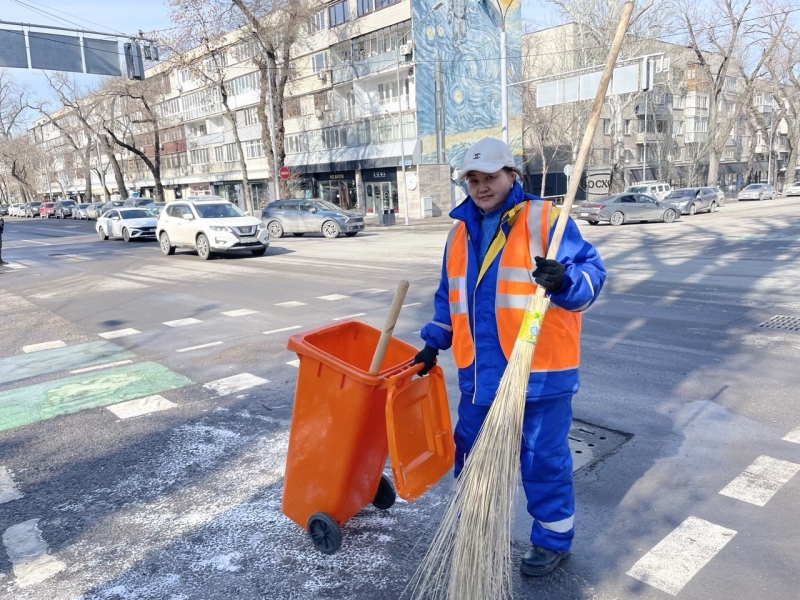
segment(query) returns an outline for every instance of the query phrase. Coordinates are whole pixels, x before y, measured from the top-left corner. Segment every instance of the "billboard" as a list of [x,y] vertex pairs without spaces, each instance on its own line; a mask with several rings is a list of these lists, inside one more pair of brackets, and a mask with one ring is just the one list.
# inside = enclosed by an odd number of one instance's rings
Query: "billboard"
[[117,41],[74,35],[64,35],[25,30],[0,29],[0,67],[27,68],[117,76],[121,75],[120,64],[120,53]]

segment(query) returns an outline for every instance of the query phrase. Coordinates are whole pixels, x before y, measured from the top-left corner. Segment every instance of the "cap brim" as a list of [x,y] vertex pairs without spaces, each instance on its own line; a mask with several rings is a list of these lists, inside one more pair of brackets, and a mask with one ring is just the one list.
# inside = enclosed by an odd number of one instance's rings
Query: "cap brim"
[[467,166],[463,169],[458,171],[456,175],[456,180],[463,180],[471,170],[486,173],[493,173],[498,171],[507,166],[505,163],[476,163]]

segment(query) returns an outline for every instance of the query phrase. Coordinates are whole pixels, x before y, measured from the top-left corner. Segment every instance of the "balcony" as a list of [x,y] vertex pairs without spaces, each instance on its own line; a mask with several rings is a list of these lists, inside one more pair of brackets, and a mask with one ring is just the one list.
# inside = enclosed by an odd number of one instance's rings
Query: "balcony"
[[640,117],[648,116],[663,116],[668,114],[670,105],[663,103],[655,103],[649,100],[647,103],[647,111],[645,114],[645,104],[644,99],[639,99],[635,106],[636,115]]
[[330,110],[322,111],[318,117],[323,127],[332,126],[371,118],[389,116],[397,117],[399,106],[400,103],[404,112],[411,110],[409,95],[404,95],[400,99],[394,98],[384,101],[380,101],[376,103],[367,103],[359,105],[341,107]]
[[707,141],[708,136],[708,132],[686,132],[684,136],[684,143],[702,143]]
[[[334,85],[361,78],[384,71],[395,66],[398,55],[396,51],[392,51],[379,54],[363,59],[350,62],[334,63],[332,73]],[[401,57],[401,65],[405,62]]]
[[638,132],[634,134],[635,143],[639,145],[656,143],[663,140],[665,134],[661,133],[653,132]]

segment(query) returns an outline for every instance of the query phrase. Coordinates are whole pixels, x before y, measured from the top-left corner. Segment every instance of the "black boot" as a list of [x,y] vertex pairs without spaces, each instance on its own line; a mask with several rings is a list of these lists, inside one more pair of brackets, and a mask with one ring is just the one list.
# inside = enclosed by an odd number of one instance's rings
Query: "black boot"
[[520,570],[523,575],[534,577],[546,575],[552,571],[569,555],[569,551],[559,553],[539,546],[533,545],[524,555],[521,561]]

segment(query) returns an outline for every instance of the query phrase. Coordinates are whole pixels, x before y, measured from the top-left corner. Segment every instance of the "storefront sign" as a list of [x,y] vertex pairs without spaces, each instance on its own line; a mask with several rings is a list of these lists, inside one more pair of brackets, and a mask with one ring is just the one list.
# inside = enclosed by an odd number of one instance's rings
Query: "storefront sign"
[[384,181],[397,182],[397,171],[393,168],[388,169],[368,169],[362,170],[362,177],[364,182],[371,182]]
[[344,171],[342,172],[320,173],[313,174],[313,177],[318,181],[337,181],[346,180],[355,181],[355,171]]

